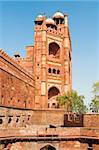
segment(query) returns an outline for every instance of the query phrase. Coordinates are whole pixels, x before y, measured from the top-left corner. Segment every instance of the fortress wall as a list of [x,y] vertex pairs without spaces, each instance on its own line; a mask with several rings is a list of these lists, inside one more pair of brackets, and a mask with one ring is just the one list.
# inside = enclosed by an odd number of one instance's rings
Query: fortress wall
[[99,127],[99,114],[85,114],[83,118],[83,126],[86,127]]
[[[32,110],[16,109],[8,108],[0,107],[0,118],[3,122],[0,125],[0,127],[8,126],[8,125],[12,127],[19,126],[20,127],[24,127],[25,125],[36,126],[37,124],[37,127],[41,126],[41,127],[43,126],[48,127],[46,126],[53,125],[58,126],[63,125],[64,117],[64,110],[54,110],[56,109],[50,110]],[[8,123],[10,118],[10,121],[11,119],[10,123]],[[18,118],[18,122],[17,120]],[[14,126],[13,125],[14,123]]]
[[[65,112],[64,110],[58,109],[48,109],[44,110],[36,109],[28,110],[30,109],[24,110],[26,109],[18,109],[8,108],[0,107],[0,119],[3,119],[3,123],[5,124],[9,124],[9,126],[13,126],[13,123],[17,125],[16,126],[24,127],[26,125],[24,124],[31,126],[40,127],[40,126],[44,128],[45,127],[50,126],[48,125],[58,126],[56,127],[63,126],[64,124],[64,114],[67,114],[68,116],[67,124],[70,123],[68,122],[73,120],[70,120],[70,116],[69,116],[70,114]],[[94,114],[88,115],[90,114],[85,114],[83,117],[83,125],[85,128],[90,127],[99,127],[99,114]],[[3,126],[2,122],[0,125],[1,126]],[[10,123],[8,123],[10,118],[10,121],[11,119]],[[17,120],[18,118],[18,122]]]
[[34,107],[34,96],[35,98],[34,89],[34,77],[33,77],[25,70],[13,59],[7,55],[4,51],[0,50],[0,104],[1,106],[12,107],[17,108],[30,109]]

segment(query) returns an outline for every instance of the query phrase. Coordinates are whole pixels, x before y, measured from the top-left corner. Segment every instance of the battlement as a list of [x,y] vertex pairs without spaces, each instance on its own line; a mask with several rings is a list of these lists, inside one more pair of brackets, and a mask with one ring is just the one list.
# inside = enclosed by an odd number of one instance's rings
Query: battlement
[[[14,66],[13,67],[17,68],[19,70],[28,76],[32,79],[34,80],[32,75],[27,72],[24,68],[20,66],[18,62],[13,59],[13,58],[8,55],[7,56],[7,52],[6,54],[1,48],[0,53],[0,60],[2,58],[3,59],[10,64]],[[23,59],[25,58],[21,58],[19,59]],[[2,66],[0,66],[0,67],[4,67]]]
[[59,37],[63,38],[63,35],[61,31],[53,29],[47,28],[47,30],[46,30],[48,34],[52,34],[54,37],[54,35]]
[[0,96],[0,106],[6,106],[8,107],[30,109],[34,107],[34,99],[35,97],[34,92],[35,84],[34,77],[22,67],[19,64],[19,63],[12,58],[11,58],[2,50],[0,50],[0,77],[1,81],[0,88],[1,91]]

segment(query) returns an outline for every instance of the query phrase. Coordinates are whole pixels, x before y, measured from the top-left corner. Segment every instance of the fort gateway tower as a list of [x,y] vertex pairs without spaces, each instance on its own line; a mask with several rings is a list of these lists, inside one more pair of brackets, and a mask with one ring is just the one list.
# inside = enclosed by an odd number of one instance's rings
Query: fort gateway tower
[[57,104],[56,97],[72,89],[72,57],[71,44],[68,25],[68,16],[60,12],[56,12],[51,18],[46,18],[46,16],[39,15],[35,20],[34,35],[34,46],[27,46],[26,48],[27,54],[25,58],[20,57],[20,56],[17,52],[14,59],[9,56],[0,48],[0,149],[19,150],[83,150],[99,150],[99,114],[86,114],[82,115],[68,112],[66,109],[57,109]]
[[34,46],[27,46],[26,48],[27,52],[27,56],[24,60],[20,58],[20,62],[23,67],[24,67],[34,75],[35,81],[35,99],[34,106],[35,108],[39,108],[56,107],[56,97],[58,94],[62,94],[67,91],[71,90],[72,84],[72,61],[71,57],[72,57],[71,43],[69,31],[68,22],[68,16],[65,14],[60,13],[62,12],[57,12],[51,17],[53,18],[46,18],[46,16],[40,15],[39,14],[35,20],[34,35]]

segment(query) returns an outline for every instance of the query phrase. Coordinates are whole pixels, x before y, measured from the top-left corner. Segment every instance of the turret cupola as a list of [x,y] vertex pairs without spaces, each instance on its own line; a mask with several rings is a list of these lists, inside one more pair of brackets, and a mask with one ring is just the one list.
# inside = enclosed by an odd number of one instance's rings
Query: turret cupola
[[64,22],[64,17],[63,13],[62,13],[59,11],[57,11],[53,16],[53,20],[54,20],[56,24],[63,24]]
[[37,25],[41,25],[43,22],[43,16],[42,15],[38,15],[35,21],[36,26]]
[[47,18],[46,21],[46,25],[48,28],[55,29],[57,28],[56,25],[55,21],[51,18]]

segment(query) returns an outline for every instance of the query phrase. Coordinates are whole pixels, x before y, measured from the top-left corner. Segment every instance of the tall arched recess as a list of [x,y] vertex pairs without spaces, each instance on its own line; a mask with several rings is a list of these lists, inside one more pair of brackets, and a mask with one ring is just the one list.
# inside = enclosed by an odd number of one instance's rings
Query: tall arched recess
[[57,95],[61,92],[57,89],[59,88],[53,87],[51,87],[48,92],[48,108],[57,108],[58,104],[57,106],[57,100],[56,102]]
[[48,145],[46,146],[45,146],[39,150],[55,150],[57,149],[49,145]]
[[49,56],[53,58],[58,58],[59,60],[60,56],[60,47],[57,43],[53,42],[49,44]]
[[59,88],[53,87],[51,87],[48,92],[48,99],[49,99],[59,94],[61,92],[57,89]]

